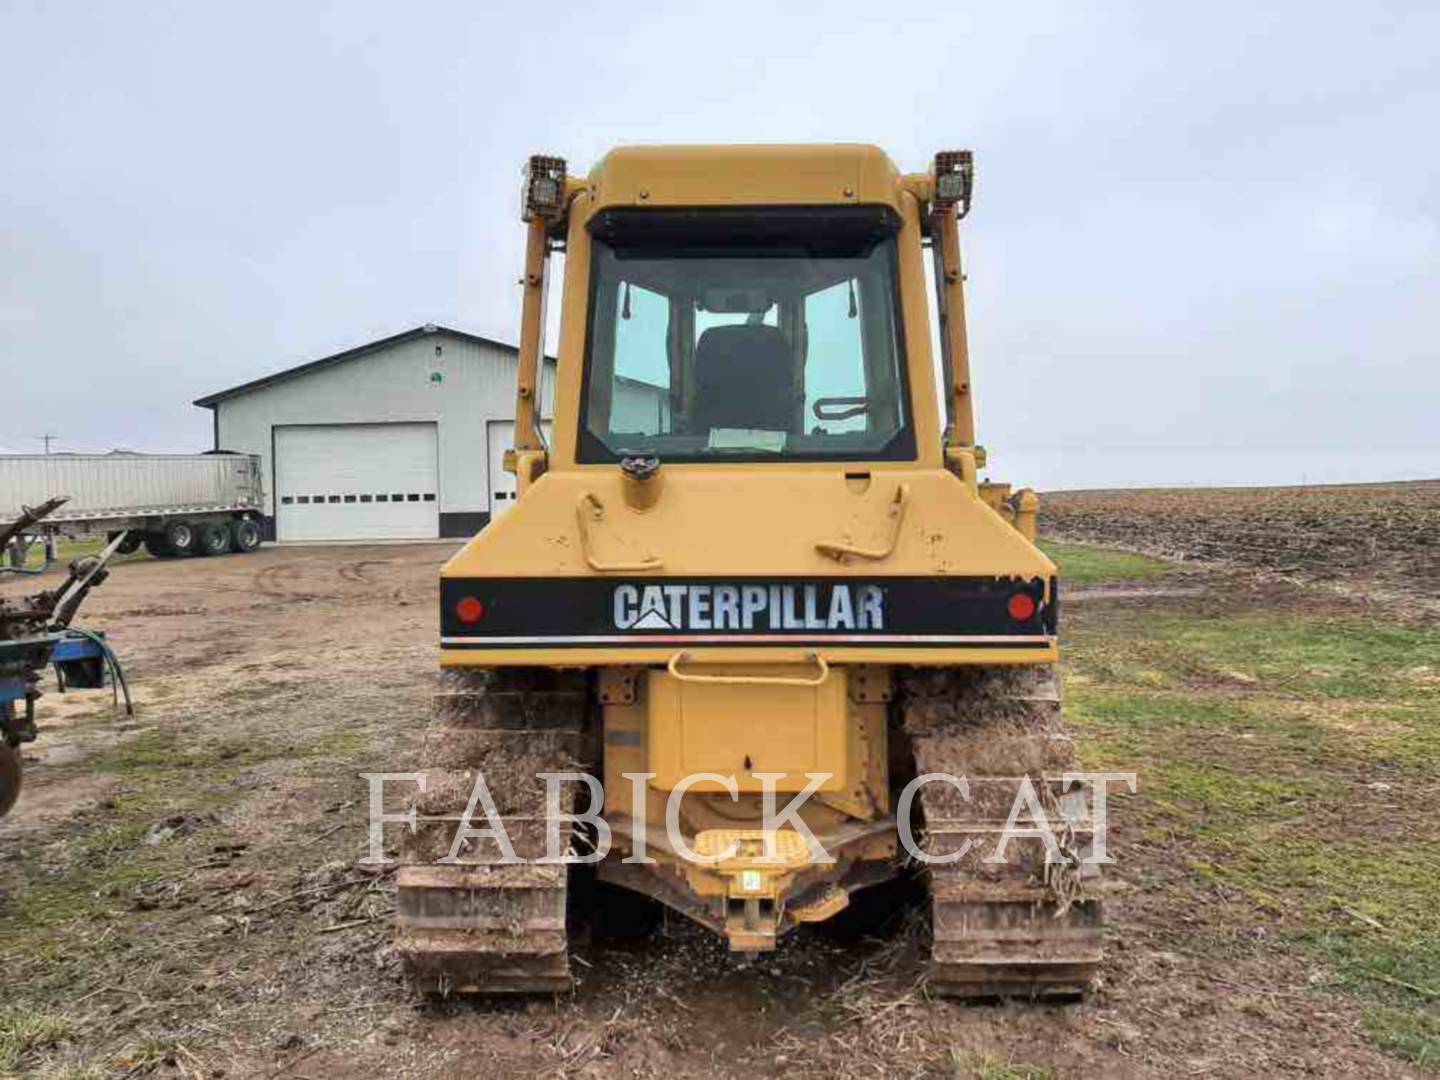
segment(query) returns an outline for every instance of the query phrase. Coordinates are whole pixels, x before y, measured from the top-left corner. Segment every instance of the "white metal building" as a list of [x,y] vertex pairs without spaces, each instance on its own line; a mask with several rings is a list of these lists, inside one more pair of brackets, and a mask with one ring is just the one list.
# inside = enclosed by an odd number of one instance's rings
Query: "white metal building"
[[[194,404],[214,411],[214,449],[261,455],[268,539],[312,541],[457,537],[473,534],[514,500],[514,477],[501,469],[501,456],[512,443],[517,359],[515,347],[441,326],[426,325],[200,398]],[[547,361],[542,384],[542,413],[550,414],[554,362]],[[662,397],[661,389],[646,386],[647,396]]]

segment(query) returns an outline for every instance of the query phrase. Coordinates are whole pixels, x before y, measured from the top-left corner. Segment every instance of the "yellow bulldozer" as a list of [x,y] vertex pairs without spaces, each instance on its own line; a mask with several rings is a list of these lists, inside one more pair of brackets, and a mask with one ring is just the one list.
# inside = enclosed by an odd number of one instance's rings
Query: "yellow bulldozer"
[[[522,217],[528,227],[514,446],[505,464],[517,476],[518,501],[449,560],[440,577],[441,674],[397,877],[399,946],[415,984],[430,992],[542,993],[569,988],[577,860],[601,883],[642,893],[722,935],[737,954],[766,953],[798,926],[835,917],[863,890],[889,890],[920,873],[931,903],[931,984],[938,993],[974,997],[1081,994],[1101,957],[1089,787],[1076,779],[1057,689],[1057,568],[1034,544],[1037,497],[977,478],[986,456],[975,439],[957,222],[970,211],[974,168],[968,151],[937,153],[928,172],[902,174],[879,148],[864,145],[635,147],[612,150],[585,176],[571,175],[563,158],[534,156],[524,171]],[[548,440],[538,413],[550,255],[564,251],[552,436]],[[933,258],[934,324],[925,269]]]

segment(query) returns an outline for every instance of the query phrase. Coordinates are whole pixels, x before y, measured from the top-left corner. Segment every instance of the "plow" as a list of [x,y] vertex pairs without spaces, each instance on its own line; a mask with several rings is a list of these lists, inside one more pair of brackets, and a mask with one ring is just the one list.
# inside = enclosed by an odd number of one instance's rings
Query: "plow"
[[[21,746],[37,739],[37,703],[44,694],[40,686],[44,670],[53,668],[59,690],[102,689],[109,681],[118,703],[122,695],[127,714],[133,710],[121,665],[104,635],[73,624],[84,599],[108,577],[107,562],[125,540],[122,532],[97,555],[75,559],[58,585],[18,598],[0,597],[0,817],[8,813],[19,797],[22,781]],[[48,515],[64,504],[65,498],[54,498],[35,508],[28,508],[14,521],[0,527],[0,552],[24,550],[23,538]],[[9,567],[0,567],[0,574],[24,574],[22,559]]]

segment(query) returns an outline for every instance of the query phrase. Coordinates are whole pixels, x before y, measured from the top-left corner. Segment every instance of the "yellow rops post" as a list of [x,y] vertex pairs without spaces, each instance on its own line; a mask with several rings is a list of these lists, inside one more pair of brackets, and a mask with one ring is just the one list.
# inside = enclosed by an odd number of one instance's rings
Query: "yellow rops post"
[[[426,781],[398,880],[401,943],[414,979],[431,989],[490,992],[562,989],[570,984],[567,929],[568,868],[554,811],[594,810],[582,833],[601,849],[598,879],[645,893],[724,935],[736,951],[766,951],[797,924],[830,918],[861,889],[881,889],[923,863],[933,910],[933,986],[956,995],[1080,993],[1100,958],[1099,904],[1088,887],[1088,791],[1060,779],[1074,763],[1055,688],[1057,569],[1034,545],[1035,495],[978,482],[957,224],[971,205],[971,155],[939,153],[929,172],[904,175],[874,146],[623,147],[577,179],[559,158],[531,158],[523,197],[528,236],[513,469],[520,499],[446,564],[441,579],[442,684],[425,747]],[[542,440],[537,414],[549,253],[565,251],[553,442]],[[935,368],[924,260],[933,248],[941,356]]]

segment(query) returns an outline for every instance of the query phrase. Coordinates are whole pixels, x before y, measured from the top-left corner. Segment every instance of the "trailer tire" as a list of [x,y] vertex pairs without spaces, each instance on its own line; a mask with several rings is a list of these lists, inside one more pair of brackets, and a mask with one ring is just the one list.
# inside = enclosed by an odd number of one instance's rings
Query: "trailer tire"
[[194,554],[198,551],[197,536],[196,528],[187,521],[177,520],[166,523],[163,534],[166,545],[174,556],[186,556]]
[[204,522],[196,527],[195,553],[204,556],[227,555],[231,549],[231,540],[230,531],[225,523],[215,522]]
[[[116,549],[116,554],[127,555],[135,552],[141,545],[145,535],[137,530],[132,529],[127,531],[125,538]],[[119,535],[119,531],[108,534],[108,540],[112,542]]]
[[143,545],[148,553],[156,558],[170,558],[175,557],[162,533],[146,532],[142,539]]
[[4,737],[0,734],[0,819],[6,815],[19,797],[22,781],[22,769],[18,747],[12,747]]
[[249,553],[259,547],[262,541],[261,529],[257,522],[249,518],[237,518],[231,522],[229,527],[231,548],[237,553]]

